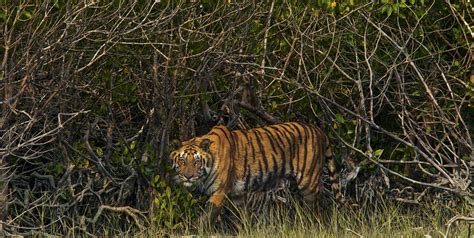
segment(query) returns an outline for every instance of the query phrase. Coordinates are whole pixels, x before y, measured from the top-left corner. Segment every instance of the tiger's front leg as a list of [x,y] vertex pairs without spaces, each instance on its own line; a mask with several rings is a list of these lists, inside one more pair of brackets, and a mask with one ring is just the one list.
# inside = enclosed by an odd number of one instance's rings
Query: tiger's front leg
[[226,193],[222,191],[215,191],[217,192],[213,193],[209,199],[209,206],[208,208],[200,218],[201,222],[206,225],[211,225],[217,221],[218,221],[219,216],[224,205],[224,200],[226,196]]

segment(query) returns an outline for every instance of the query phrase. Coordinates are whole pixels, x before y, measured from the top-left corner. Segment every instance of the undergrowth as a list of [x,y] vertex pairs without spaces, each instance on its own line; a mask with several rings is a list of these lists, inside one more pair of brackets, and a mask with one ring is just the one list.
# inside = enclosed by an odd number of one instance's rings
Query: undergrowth
[[447,235],[447,224],[450,219],[457,215],[467,216],[472,215],[472,206],[466,204],[460,205],[455,208],[451,208],[441,202],[434,202],[422,205],[408,205],[392,202],[385,202],[376,207],[356,208],[339,208],[332,204],[324,204],[316,209],[311,209],[294,201],[289,201],[290,204],[276,204],[265,212],[257,211],[245,205],[232,205],[232,209],[227,209],[223,219],[212,227],[197,223],[197,219],[189,219],[183,229],[171,231],[157,226],[153,226],[146,230],[136,234],[138,237],[162,235],[183,236],[193,235],[204,236],[215,235],[219,236],[258,237],[445,237],[469,237],[474,233],[474,228],[470,228],[466,222],[457,222],[452,225]]

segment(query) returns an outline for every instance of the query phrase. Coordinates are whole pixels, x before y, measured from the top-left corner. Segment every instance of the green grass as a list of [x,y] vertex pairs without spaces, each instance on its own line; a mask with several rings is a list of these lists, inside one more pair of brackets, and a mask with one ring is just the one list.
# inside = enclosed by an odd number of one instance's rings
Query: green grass
[[[230,220],[238,221],[234,231],[224,228],[210,228],[192,221],[188,222],[184,229],[172,231],[153,226],[148,229],[137,234],[137,236],[175,235],[180,236],[216,236],[261,237],[444,237],[447,227],[446,223],[455,215],[472,216],[474,212],[472,206],[464,205],[458,206],[454,209],[442,204],[435,203],[427,205],[410,206],[392,203],[383,204],[372,208],[345,209],[337,208],[333,205],[324,205],[315,210],[303,207],[293,202],[290,209],[286,206],[275,206],[265,211],[260,211],[256,214],[239,206],[234,207],[231,212],[227,212],[227,217],[234,217]],[[451,226],[448,237],[468,237],[468,224],[464,222],[457,222]],[[474,225],[472,225],[470,236],[474,236]]]

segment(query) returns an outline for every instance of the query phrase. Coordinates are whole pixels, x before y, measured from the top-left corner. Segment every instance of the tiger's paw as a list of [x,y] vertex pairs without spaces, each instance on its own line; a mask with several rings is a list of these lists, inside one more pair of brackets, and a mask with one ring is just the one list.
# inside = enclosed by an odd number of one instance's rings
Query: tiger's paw
[[199,224],[203,225],[202,226],[207,228],[211,227],[212,224],[216,222],[214,221],[212,221],[210,214],[211,213],[205,212],[204,213],[200,215],[199,220]]
[[200,224],[204,227],[209,228],[214,227],[222,223],[222,219],[221,215],[214,215],[208,212],[204,212],[199,218],[199,224]]

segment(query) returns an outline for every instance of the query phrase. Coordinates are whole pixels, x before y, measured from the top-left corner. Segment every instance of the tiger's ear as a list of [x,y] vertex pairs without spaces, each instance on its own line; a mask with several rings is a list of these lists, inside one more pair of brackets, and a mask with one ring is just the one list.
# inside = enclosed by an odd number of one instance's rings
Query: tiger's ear
[[202,149],[207,152],[209,151],[210,146],[212,142],[208,139],[203,139],[205,140],[202,140],[199,146]]
[[181,147],[182,145],[182,144],[179,140],[175,139],[173,139],[170,144],[170,150],[172,151],[177,149]]
[[173,159],[175,156],[176,158],[177,152],[173,150],[174,151],[171,151],[170,155],[170,159]]
[[176,167],[176,163],[175,158],[177,153],[176,151],[172,151],[170,154],[169,158],[171,162],[172,169],[175,169]]

